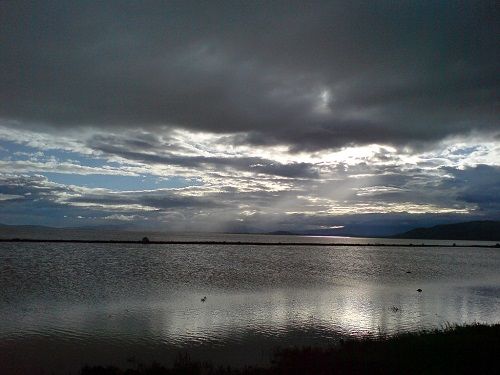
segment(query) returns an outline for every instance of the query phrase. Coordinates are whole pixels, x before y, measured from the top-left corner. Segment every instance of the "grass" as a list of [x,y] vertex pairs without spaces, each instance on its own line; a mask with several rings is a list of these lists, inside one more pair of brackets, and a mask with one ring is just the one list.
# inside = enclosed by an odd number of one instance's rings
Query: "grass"
[[81,371],[81,375],[159,375],[174,374],[197,375],[220,375],[317,374],[498,374],[500,367],[500,324],[490,325],[475,324],[464,326],[449,326],[441,330],[425,331],[414,333],[404,333],[392,336],[373,337],[347,340],[338,345],[327,348],[309,347],[284,349],[275,353],[273,361],[269,367],[248,367],[241,369],[217,366],[211,363],[204,363],[193,361],[186,355],[179,356],[173,366],[168,368],[157,364],[148,366],[140,365],[132,369],[121,369],[114,367],[84,367]]

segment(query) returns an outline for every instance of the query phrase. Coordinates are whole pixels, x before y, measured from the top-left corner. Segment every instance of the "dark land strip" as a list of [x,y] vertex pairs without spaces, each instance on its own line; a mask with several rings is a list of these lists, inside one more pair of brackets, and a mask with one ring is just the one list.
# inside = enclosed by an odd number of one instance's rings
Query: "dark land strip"
[[264,246],[319,246],[323,247],[327,246],[344,247],[358,247],[362,246],[369,247],[464,247],[471,248],[475,247],[484,248],[500,248],[499,243],[493,245],[477,244],[432,244],[414,243],[404,244],[400,243],[396,244],[382,243],[327,243],[305,242],[264,242],[242,241],[166,241],[140,240],[102,240],[58,239],[27,239],[14,238],[10,239],[0,239],[0,242],[39,243],[76,243],[99,244],[131,244],[154,245],[241,245]]

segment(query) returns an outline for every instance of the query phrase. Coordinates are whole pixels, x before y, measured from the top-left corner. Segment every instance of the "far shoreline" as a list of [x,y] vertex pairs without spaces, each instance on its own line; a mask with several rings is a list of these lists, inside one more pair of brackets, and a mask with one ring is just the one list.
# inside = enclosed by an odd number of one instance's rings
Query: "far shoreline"
[[367,247],[415,247],[419,248],[426,247],[450,247],[473,248],[500,248],[500,243],[494,244],[439,244],[411,243],[330,243],[304,242],[269,242],[247,241],[177,241],[131,240],[96,240],[74,239],[40,239],[20,238],[0,239],[0,243],[71,243],[94,244],[138,244],[147,246],[152,245],[228,245],[259,246],[305,246],[326,247],[330,246],[339,247],[358,247],[362,246]]

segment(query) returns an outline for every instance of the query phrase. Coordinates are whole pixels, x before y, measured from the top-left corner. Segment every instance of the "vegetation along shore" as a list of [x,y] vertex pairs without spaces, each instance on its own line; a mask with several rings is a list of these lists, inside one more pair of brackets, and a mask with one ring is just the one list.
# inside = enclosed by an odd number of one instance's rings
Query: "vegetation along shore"
[[325,348],[315,347],[289,348],[276,351],[269,367],[247,367],[239,369],[219,366],[212,363],[192,361],[187,355],[180,355],[174,365],[168,368],[157,364],[147,365],[138,365],[134,368],[120,369],[116,367],[86,366],[81,371],[81,375],[99,375],[188,374],[192,375],[205,374],[217,375],[222,374],[230,375],[305,374],[497,374],[500,367],[500,324],[488,325],[475,324],[464,326],[450,326],[440,330],[424,331],[413,333],[403,333],[391,336],[366,337],[346,340],[337,345]]

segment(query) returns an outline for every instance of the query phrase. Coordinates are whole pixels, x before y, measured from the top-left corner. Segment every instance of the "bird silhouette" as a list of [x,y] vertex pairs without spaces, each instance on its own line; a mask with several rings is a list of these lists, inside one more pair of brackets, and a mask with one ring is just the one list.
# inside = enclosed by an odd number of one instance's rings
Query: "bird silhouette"
[[418,288],[420,289],[417,289],[417,292],[420,292],[418,293],[422,292],[422,289]]
[[201,297],[201,302],[205,302],[207,298],[205,295],[202,299]]

